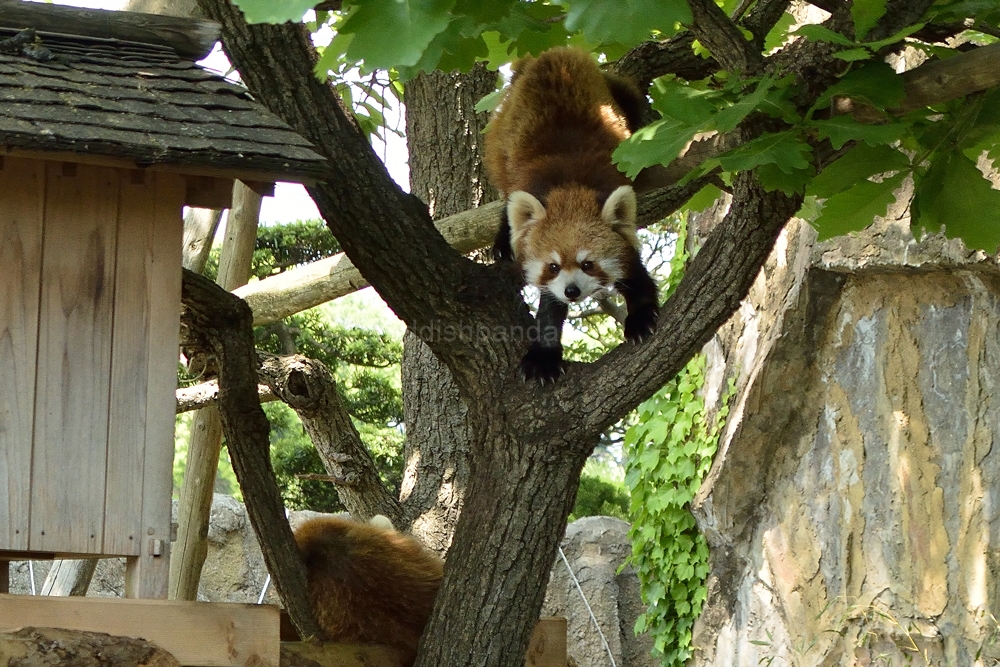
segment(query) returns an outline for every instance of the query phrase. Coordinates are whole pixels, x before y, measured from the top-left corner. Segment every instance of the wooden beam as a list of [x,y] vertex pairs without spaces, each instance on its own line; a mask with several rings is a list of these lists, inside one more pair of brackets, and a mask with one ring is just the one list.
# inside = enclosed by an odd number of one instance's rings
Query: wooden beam
[[[403,667],[399,650],[386,646],[362,644],[338,643],[301,642],[297,641],[281,641],[281,667],[321,667],[329,665],[340,667]],[[567,667],[567,619],[560,617],[544,617],[539,620],[532,635],[526,657],[525,667]],[[283,640],[286,636],[286,630],[294,635],[294,629],[283,625]]]
[[57,5],[22,2],[18,0],[0,0],[0,28],[16,29],[33,28],[37,31],[150,44],[172,48],[180,57],[195,60],[203,59],[212,49],[220,34],[220,26],[213,21],[151,14],[75,8]]
[[142,638],[159,646],[173,655],[183,665],[196,665],[204,667],[242,667],[247,664],[262,667],[279,667],[279,609],[272,605],[75,597],[48,597],[17,595],[0,595],[0,632],[29,626],[52,627]]
[[[236,179],[257,183],[272,183],[276,181],[301,183],[305,185],[315,184],[315,178],[265,171],[255,171],[250,169],[208,166],[195,164],[159,163],[140,165],[136,160],[122,157],[62,151],[53,151],[31,150],[0,145],[0,157],[6,156],[48,161],[67,162],[115,167],[126,169],[140,169],[149,171],[174,173],[186,176],[203,176],[229,180]],[[184,202],[186,205],[199,206],[195,203]]]
[[233,180],[208,176],[186,176],[185,206],[209,209],[228,209],[232,206]]

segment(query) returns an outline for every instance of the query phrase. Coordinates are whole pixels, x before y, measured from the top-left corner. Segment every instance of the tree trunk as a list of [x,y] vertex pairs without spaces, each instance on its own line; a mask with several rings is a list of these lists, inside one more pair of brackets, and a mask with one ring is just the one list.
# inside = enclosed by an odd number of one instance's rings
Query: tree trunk
[[[466,409],[450,372],[418,336],[408,331],[404,338],[402,384],[407,435],[404,459],[407,463],[402,483],[403,521],[425,544],[442,554],[448,550],[468,483],[471,430]],[[480,63],[467,74],[435,72],[421,74],[406,84],[406,132],[409,155],[411,192],[426,202],[433,217],[437,219],[477,207],[496,198],[497,193],[487,181],[483,167],[481,134],[489,115],[475,113],[474,107],[478,100],[495,89],[497,76]]]

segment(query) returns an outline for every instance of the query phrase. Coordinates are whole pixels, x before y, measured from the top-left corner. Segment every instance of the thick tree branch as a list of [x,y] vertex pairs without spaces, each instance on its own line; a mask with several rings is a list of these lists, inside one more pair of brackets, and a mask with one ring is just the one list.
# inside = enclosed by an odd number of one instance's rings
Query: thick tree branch
[[[267,324],[366,287],[368,283],[343,252],[333,256],[236,289],[234,293],[247,301],[253,312],[255,326]],[[495,202],[441,219],[434,224],[451,246],[463,254],[486,247],[492,242],[499,224],[503,202]],[[699,179],[686,185],[660,188],[639,197],[637,219],[640,228],[655,223],[677,210],[706,183],[706,179]],[[678,161],[680,165],[657,173],[657,183],[673,184],[703,159],[694,155]]]
[[338,481],[336,487],[340,500],[355,519],[366,521],[376,514],[387,516],[396,526],[400,525],[401,508],[399,502],[380,479],[374,461],[361,439],[337,390],[335,380],[329,370],[323,363],[298,355],[287,357],[262,355],[261,378],[275,394],[298,414],[329,475]]
[[219,408],[234,470],[243,491],[249,517],[261,547],[266,564],[275,581],[292,621],[302,637],[322,636],[307,597],[305,571],[293,539],[270,462],[269,425],[257,399],[257,378],[250,310],[243,301],[203,276],[184,269],[182,288],[182,327],[191,343],[210,349],[217,358],[219,367]]
[[694,35],[713,55],[726,70],[738,72],[745,76],[752,76],[757,72],[763,60],[762,54],[744,36],[737,25],[731,20],[713,0],[688,0],[694,19],[690,29]]
[[[506,327],[512,322],[530,323],[529,314],[510,283],[497,280],[495,273],[460,256],[436,232],[424,203],[398,189],[331,87],[317,80],[311,71],[316,59],[305,25],[249,25],[228,0],[198,0],[205,15],[221,23],[224,47],[254,96],[312,142],[331,165],[331,176],[309,188],[311,196],[347,255],[399,317],[413,330],[431,330],[445,322],[477,323],[489,327]],[[426,342],[454,374],[460,388],[471,392],[485,374],[497,372],[497,363],[512,364],[515,354],[512,343],[507,354],[475,353],[477,349],[497,344],[477,337],[435,336]],[[433,276],[433,280],[421,280],[420,290],[415,290],[414,276]]]

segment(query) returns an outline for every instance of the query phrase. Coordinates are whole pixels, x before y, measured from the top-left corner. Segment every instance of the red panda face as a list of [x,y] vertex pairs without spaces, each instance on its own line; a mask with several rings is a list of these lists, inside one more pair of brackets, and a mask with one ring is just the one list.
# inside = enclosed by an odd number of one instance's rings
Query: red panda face
[[611,288],[624,277],[630,260],[635,257],[638,247],[635,226],[635,194],[630,186],[619,187],[609,196],[603,207],[599,205],[596,192],[580,186],[569,186],[551,190],[544,205],[532,195],[522,191],[511,193],[508,203],[508,218],[511,228],[511,242],[516,260],[520,262],[527,282],[549,292],[557,298],[567,303],[577,302]]

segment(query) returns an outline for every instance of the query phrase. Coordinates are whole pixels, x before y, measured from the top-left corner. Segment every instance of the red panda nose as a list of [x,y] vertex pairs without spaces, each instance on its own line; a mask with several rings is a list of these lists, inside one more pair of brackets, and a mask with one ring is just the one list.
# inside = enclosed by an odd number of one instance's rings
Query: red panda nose
[[566,297],[571,300],[575,300],[577,298],[581,295],[581,291],[579,287],[574,284],[570,284],[565,288],[564,293]]

